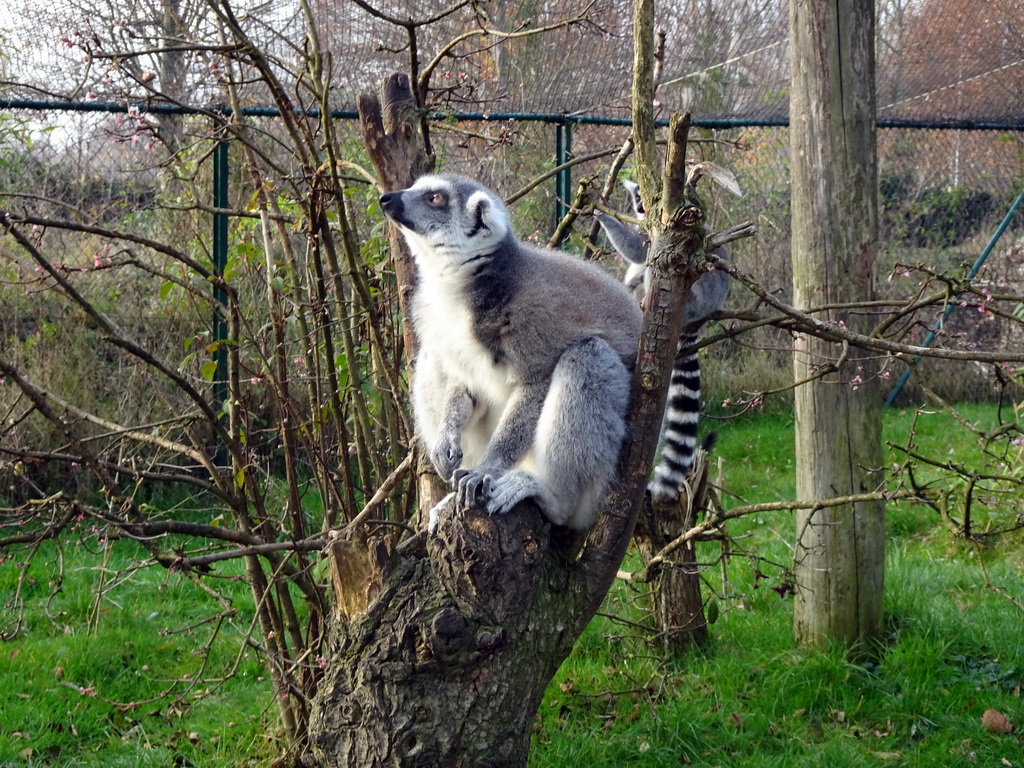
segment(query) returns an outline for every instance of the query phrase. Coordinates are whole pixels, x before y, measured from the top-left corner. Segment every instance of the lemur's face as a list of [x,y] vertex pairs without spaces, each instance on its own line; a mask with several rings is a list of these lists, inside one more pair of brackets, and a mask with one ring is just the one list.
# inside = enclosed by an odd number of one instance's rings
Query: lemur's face
[[645,212],[639,186],[637,183],[627,180],[623,180],[623,185],[630,197],[631,206],[636,217],[641,220],[645,220]]
[[503,204],[493,193],[470,179],[447,174],[422,177],[409,189],[382,195],[380,201],[384,213],[401,228],[417,259],[439,268],[459,266],[478,256],[493,252],[508,233],[508,216]]

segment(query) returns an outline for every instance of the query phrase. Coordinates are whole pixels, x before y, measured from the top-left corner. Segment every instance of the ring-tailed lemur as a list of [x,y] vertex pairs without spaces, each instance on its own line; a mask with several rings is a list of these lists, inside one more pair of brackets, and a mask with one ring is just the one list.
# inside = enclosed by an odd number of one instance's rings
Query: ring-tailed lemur
[[[380,196],[383,212],[400,227],[418,266],[418,283],[411,308],[419,347],[411,386],[417,430],[440,477],[452,482],[460,506],[482,506],[492,514],[508,512],[521,500],[533,497],[551,522],[580,530],[590,528],[615,470],[626,427],[625,419],[641,321],[641,311],[625,287],[601,269],[556,251],[537,249],[514,238],[505,206],[494,193],[468,178],[446,174],[422,177],[409,189]],[[431,513],[431,526],[436,525],[437,506]]]
[[[693,285],[684,311],[684,326],[679,340],[670,381],[660,440],[660,457],[648,488],[652,496],[660,501],[675,500],[691,468],[696,449],[701,401],[701,376],[698,353],[690,349],[697,340],[700,328],[712,314],[722,308],[728,295],[731,279],[727,273],[714,269],[702,275]],[[648,289],[649,271],[645,265],[649,241],[646,234],[633,231],[614,218],[595,210],[595,215],[613,246],[630,264],[624,279],[627,286],[642,298]],[[629,195],[634,215],[642,220],[645,215],[638,184],[627,180],[622,182]],[[725,245],[712,251],[719,256],[728,260],[730,252]],[[642,280],[643,291],[638,290]]]

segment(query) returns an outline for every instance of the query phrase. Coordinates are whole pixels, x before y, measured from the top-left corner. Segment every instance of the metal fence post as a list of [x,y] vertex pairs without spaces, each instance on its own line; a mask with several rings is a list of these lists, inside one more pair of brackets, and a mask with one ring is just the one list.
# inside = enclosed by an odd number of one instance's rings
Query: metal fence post
[[[572,198],[572,175],[571,168],[566,167],[556,173],[555,229],[561,220],[568,212],[570,202]],[[555,161],[556,167],[564,165],[569,161],[572,151],[572,130],[570,121],[564,120],[556,123],[556,156]]]

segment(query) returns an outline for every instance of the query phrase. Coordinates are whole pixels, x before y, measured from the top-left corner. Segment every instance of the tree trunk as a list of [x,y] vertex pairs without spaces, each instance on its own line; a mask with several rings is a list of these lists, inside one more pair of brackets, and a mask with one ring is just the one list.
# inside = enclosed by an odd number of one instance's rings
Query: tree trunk
[[[692,647],[705,644],[708,638],[708,624],[705,616],[695,542],[691,542],[672,553],[669,563],[658,567],[656,575],[648,585],[653,617],[661,639],[666,657],[680,654]],[[670,543],[693,527],[696,522],[696,512],[704,507],[706,501],[708,464],[706,453],[698,448],[688,486],[674,505],[652,505],[642,510],[633,536],[645,566]]]
[[[702,211],[691,188],[684,188],[688,117],[673,116],[662,196],[665,208],[651,243],[652,282],[647,296],[628,421],[632,432],[621,450],[619,479],[577,558],[575,544],[554,536],[531,502],[521,504],[509,514],[493,518],[472,510],[455,510],[452,502],[442,511],[435,535],[421,531],[392,552],[386,539],[361,540],[352,530],[342,534],[330,551],[337,606],[324,663],[324,676],[313,703],[310,730],[313,754],[319,764],[363,768],[419,766],[525,766],[533,720],[548,682],[600,605],[628,548],[653,460],[686,294],[698,274],[696,263],[703,246]],[[636,130],[649,158],[655,156],[653,120]],[[652,0],[638,0],[654,38]],[[652,104],[651,87],[636,86],[635,102]]]
[[[661,566],[658,575],[649,585],[652,612],[666,656],[679,655],[694,646],[704,645],[708,638],[708,627],[704,612],[695,547],[690,543],[673,553],[671,564]],[[654,540],[636,538],[645,564],[666,545],[693,526],[695,518],[688,514],[682,517],[676,515],[672,529],[679,531],[675,536],[666,534],[659,536]]]
[[[790,0],[792,89],[791,94],[792,215],[794,305],[811,307],[872,299],[878,228],[874,77],[874,4],[869,0],[838,0],[832,4],[810,0]],[[827,374],[795,390],[797,498],[811,500],[877,490],[881,483],[880,395],[871,361],[854,349],[846,350],[837,362],[837,344],[800,334],[793,359],[797,381],[824,370]],[[884,551],[884,503],[872,502],[798,513],[797,522],[795,636],[800,643],[822,644],[832,640],[854,645],[875,639],[881,631]],[[870,332],[870,318],[837,309],[828,311],[828,319],[861,332]]]
[[689,122],[673,120],[666,199],[676,202],[664,231],[652,240],[653,281],[648,296],[629,418],[633,433],[622,449],[619,480],[578,557],[576,543],[556,535],[529,501],[507,515],[495,517],[449,504],[442,512],[435,535],[421,531],[392,552],[386,540],[340,536],[330,554],[337,605],[322,679],[313,706],[310,729],[314,756],[321,765],[367,768],[422,766],[510,767],[525,766],[534,716],[549,681],[601,603],[628,548],[655,451],[675,342],[681,330],[685,293],[698,273],[691,263],[701,247],[700,208],[692,196],[682,194],[682,159]]
[[439,766],[505,767],[525,766],[533,720],[549,680],[570,650],[577,634],[574,619],[580,596],[574,565],[552,541],[550,527],[532,506],[499,519],[474,511],[458,522],[443,514],[440,535],[427,537],[423,532],[405,543],[390,565],[381,594],[340,633],[335,633],[312,727],[317,752],[326,765],[355,767],[392,766],[435,768]]
[[[359,768],[430,766],[515,768],[525,766],[534,717],[549,681],[599,607],[627,551],[654,456],[676,344],[682,328],[683,306],[703,248],[702,210],[692,188],[685,186],[685,152],[690,118],[676,115],[671,122],[660,206],[648,207],[661,218],[653,228],[651,248],[652,281],[647,295],[628,420],[632,431],[621,450],[618,479],[582,549],[556,535],[529,501],[504,516],[491,517],[473,510],[455,510],[452,501],[441,511],[436,534],[421,531],[392,551],[385,539],[359,540],[358,531],[344,531],[330,551],[337,605],[322,680],[313,703],[310,730],[314,758],[323,765]],[[640,156],[652,162],[656,155],[652,115],[653,80],[638,66],[634,86],[635,132]],[[653,48],[653,0],[638,0],[635,24],[647,31],[638,41],[637,61],[650,58]]]

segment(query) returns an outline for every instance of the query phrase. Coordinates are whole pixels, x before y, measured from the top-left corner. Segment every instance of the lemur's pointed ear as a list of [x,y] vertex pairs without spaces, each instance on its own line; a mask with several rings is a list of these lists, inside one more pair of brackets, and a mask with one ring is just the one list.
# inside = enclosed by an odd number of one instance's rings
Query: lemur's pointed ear
[[483,191],[474,192],[467,200],[466,205],[467,211],[471,218],[478,220],[490,229],[490,223],[493,218],[493,205],[489,195]]
[[474,233],[482,229],[490,230],[496,237],[501,238],[508,231],[507,214],[503,207],[499,204],[485,191],[476,191],[467,199],[466,208],[469,220],[474,222]]

